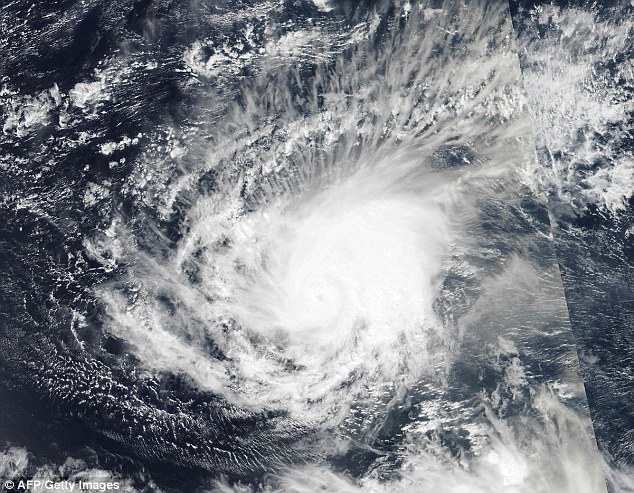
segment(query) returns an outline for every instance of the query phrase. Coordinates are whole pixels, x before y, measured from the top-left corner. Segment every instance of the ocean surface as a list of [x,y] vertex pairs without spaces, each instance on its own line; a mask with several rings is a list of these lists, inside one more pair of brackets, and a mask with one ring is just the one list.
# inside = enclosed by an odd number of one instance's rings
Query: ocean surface
[[424,1],[83,1],[39,3],[8,1],[0,9],[0,479],[8,492],[33,479],[30,491],[52,491],[51,484],[114,483],[125,492],[350,492],[561,493],[634,492],[634,2]]

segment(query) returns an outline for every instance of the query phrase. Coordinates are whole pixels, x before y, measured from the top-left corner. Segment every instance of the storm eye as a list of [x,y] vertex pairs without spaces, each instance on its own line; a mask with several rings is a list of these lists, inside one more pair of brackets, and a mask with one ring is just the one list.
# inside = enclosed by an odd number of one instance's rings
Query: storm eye
[[430,197],[433,191],[417,189],[393,181],[395,176],[402,177],[415,170],[415,164],[404,161],[393,165],[401,168],[390,175],[369,166],[323,192],[297,201],[292,208],[285,208],[276,214],[267,214],[267,218],[252,221],[250,230],[262,246],[266,263],[239,295],[234,308],[239,320],[251,328],[264,334],[273,329],[286,331],[290,340],[301,346],[310,346],[315,353],[341,350],[350,339],[354,327],[361,321],[366,328],[366,343],[377,347],[395,340],[400,333],[411,333],[427,323],[433,325],[433,279],[440,271],[449,234],[445,216],[436,201]]

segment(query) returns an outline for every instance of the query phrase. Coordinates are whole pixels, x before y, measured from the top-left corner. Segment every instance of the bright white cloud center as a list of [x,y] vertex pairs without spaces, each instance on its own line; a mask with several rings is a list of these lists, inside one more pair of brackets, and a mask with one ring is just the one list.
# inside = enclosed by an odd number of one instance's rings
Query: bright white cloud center
[[284,334],[292,344],[309,345],[313,347],[336,349],[348,344],[379,345],[393,340],[401,334],[415,330],[431,317],[434,278],[439,271],[447,233],[444,215],[428,195],[417,191],[419,187],[407,187],[384,181],[390,174],[369,170],[349,178],[344,184],[333,187],[275,215],[264,216],[254,224],[255,233],[264,238],[261,267],[239,301],[239,318],[252,329],[267,334]]

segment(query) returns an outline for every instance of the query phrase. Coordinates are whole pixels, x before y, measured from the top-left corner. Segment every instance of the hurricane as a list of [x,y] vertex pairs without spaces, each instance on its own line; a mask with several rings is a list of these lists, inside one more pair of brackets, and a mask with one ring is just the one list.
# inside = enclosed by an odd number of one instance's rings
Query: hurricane
[[[630,491],[630,470],[600,419],[600,400],[590,375],[593,343],[583,344],[567,247],[562,224],[592,208],[618,215],[631,199],[628,152],[612,151],[612,167],[588,168],[581,190],[566,182],[597,153],[589,139],[568,145],[588,124],[604,130],[623,119],[629,103],[621,99],[608,109],[591,99],[567,98],[589,79],[571,56],[550,62],[556,30],[587,29],[589,13],[523,8],[505,1],[361,1],[279,2],[87,2],[37,20],[13,2],[4,11],[58,42],[54,53],[76,53],[68,64],[62,55],[43,62],[10,25],[0,96],[3,130],[2,269],[2,413],[0,478],[114,482],[126,491],[331,492],[564,493]],[[623,51],[624,38],[609,38],[610,25],[598,24],[608,50]],[[90,50],[80,51],[77,40],[91,41]],[[552,21],[548,37],[539,30]]]

